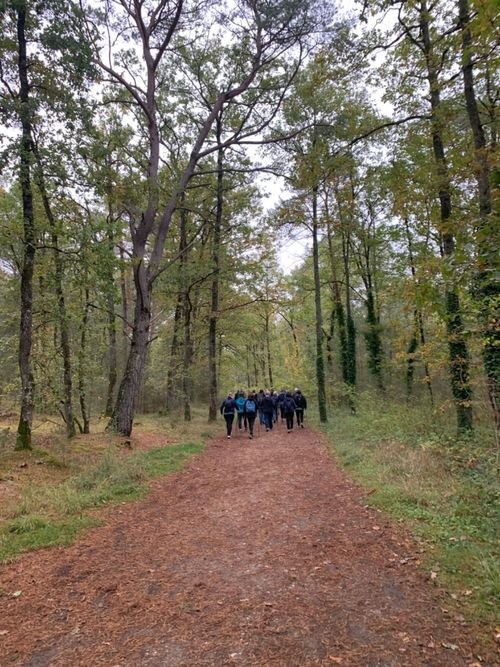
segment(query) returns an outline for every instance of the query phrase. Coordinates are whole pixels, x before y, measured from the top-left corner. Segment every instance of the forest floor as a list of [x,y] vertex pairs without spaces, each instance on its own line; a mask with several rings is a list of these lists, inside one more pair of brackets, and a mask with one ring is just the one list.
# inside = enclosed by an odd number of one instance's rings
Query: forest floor
[[496,666],[494,646],[463,619],[456,603],[419,569],[419,554],[425,547],[378,511],[367,506],[361,490],[338,468],[321,435],[307,428],[288,434],[282,425],[249,441],[245,432],[212,440],[203,453],[192,459],[182,471],[153,481],[150,496],[138,502],[116,505],[97,512],[106,521],[70,546],[36,551],[0,568],[0,665],[47,666],[187,666],[284,666],[343,665],[347,667]]

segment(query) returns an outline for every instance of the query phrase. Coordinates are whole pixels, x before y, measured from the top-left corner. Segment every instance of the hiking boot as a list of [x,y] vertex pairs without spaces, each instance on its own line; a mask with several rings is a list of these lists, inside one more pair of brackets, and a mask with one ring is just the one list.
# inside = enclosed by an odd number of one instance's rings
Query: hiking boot
[[229,435],[228,434],[227,439],[231,439],[231,435]]

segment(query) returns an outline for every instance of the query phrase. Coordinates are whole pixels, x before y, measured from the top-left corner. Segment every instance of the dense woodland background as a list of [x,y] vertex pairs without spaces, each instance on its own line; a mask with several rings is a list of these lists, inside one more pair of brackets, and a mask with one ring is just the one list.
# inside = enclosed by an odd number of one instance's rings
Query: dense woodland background
[[[373,391],[383,395],[386,404],[414,402],[435,419],[444,417],[466,432],[481,424],[491,444],[498,429],[500,349],[498,258],[498,58],[496,0],[375,0],[336,7],[333,2],[309,0],[237,0],[233,2],[165,0],[83,2],[8,0],[1,7],[0,78],[2,137],[0,196],[0,397],[2,411],[20,414],[16,448],[30,448],[34,414],[63,416],[68,436],[91,430],[93,419],[107,414],[110,430],[129,435],[136,412],[191,415],[193,404],[203,404],[211,421],[216,418],[221,398],[229,389],[300,386],[324,422],[341,409],[357,412]],[[283,254],[291,239],[300,239],[307,249],[302,263],[287,274]]]

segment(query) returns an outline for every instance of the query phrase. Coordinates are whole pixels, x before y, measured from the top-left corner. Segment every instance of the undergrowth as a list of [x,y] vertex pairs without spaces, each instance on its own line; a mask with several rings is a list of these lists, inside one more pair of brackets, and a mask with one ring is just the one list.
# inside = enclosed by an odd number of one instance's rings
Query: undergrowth
[[498,537],[500,522],[500,490],[498,472],[498,460],[490,428],[478,427],[473,435],[458,437],[452,423],[417,406],[391,404],[370,395],[362,397],[356,415],[340,409],[332,411],[329,423],[324,426],[330,442],[344,467],[369,491],[368,502],[412,526],[414,533],[427,544],[423,564],[460,602],[471,618],[488,622],[493,622],[500,602],[500,559]]

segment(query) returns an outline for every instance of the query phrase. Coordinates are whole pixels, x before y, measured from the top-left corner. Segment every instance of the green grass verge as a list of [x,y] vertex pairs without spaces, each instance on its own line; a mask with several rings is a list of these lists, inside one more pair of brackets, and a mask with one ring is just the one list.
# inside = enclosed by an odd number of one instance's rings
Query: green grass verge
[[24,552],[50,546],[68,544],[74,541],[80,531],[100,524],[95,518],[83,515],[84,511],[109,503],[131,501],[143,497],[148,491],[148,479],[180,470],[188,459],[202,451],[204,445],[192,443],[157,448],[124,456],[109,449],[97,464],[59,484],[27,489],[21,502],[14,510],[12,518],[0,525],[0,561],[11,559]]
[[335,410],[324,430],[341,463],[357,481],[370,491],[368,502],[411,526],[414,533],[427,544],[423,564],[426,569],[436,571],[438,579],[462,605],[468,616],[489,623],[495,621],[495,612],[500,606],[500,558],[498,537],[500,525],[500,491],[497,456],[490,433],[479,428],[474,436],[458,438],[451,424],[448,428],[436,418],[417,407],[384,403],[370,396],[360,401],[356,416],[342,410]]

